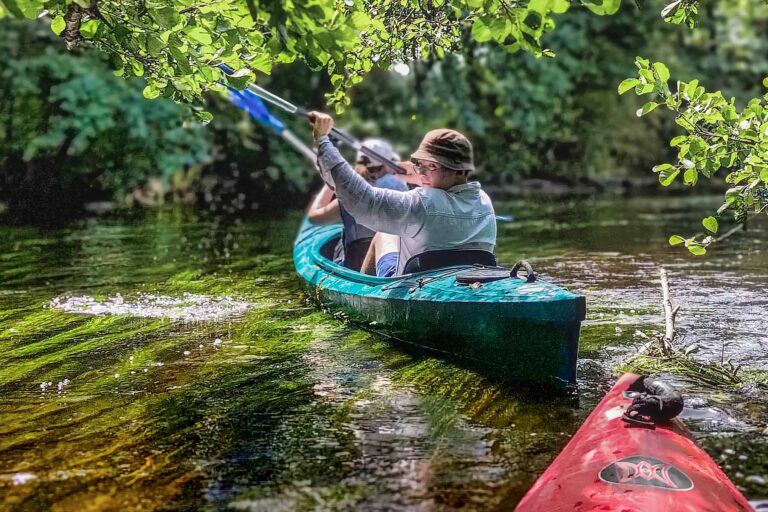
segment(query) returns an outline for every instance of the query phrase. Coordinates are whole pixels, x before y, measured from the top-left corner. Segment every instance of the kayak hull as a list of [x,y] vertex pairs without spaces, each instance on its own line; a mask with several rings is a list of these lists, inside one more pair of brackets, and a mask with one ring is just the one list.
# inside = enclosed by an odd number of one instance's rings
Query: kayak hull
[[544,473],[534,484],[516,508],[516,512],[648,512],[652,511],[679,512],[721,512],[753,510],[746,500],[712,459],[686,435],[677,422],[652,428],[630,426],[620,418],[632,400],[622,394],[640,377],[633,374],[625,374],[591,414],[576,434]]
[[324,256],[339,236],[339,226],[313,226],[305,221],[294,246],[294,260],[297,271],[310,288],[312,297],[322,304],[341,312],[355,322],[361,323],[398,341],[464,362],[490,376],[512,381],[521,381],[559,387],[575,383],[579,328],[584,316],[584,298],[548,283],[527,283],[522,279],[506,279],[477,286],[464,286],[456,284],[456,275],[474,268],[470,266],[458,266],[393,278],[381,278],[363,275],[337,265]]

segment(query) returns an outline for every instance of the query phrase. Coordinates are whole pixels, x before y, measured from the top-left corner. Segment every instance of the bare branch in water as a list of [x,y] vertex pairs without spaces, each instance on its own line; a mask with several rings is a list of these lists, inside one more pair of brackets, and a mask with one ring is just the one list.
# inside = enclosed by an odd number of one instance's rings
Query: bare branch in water
[[661,267],[660,272],[662,291],[663,296],[662,303],[665,316],[665,332],[662,341],[665,352],[669,353],[673,350],[672,345],[677,335],[675,327],[675,318],[681,306],[673,307],[670,296],[667,271]]

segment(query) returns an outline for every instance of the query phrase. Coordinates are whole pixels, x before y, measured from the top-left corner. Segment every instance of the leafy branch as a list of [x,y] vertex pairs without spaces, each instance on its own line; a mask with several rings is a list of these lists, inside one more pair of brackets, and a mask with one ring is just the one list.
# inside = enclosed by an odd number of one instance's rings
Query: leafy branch
[[[248,0],[169,0],[165,2],[150,2],[142,0],[3,0],[3,4],[18,7],[7,11],[11,16],[32,18],[47,15],[51,17],[51,29],[63,38],[70,49],[83,44],[91,44],[109,53],[117,73],[123,76],[143,76],[147,82],[146,98],[165,97],[198,105],[204,91],[220,88],[222,79],[239,88],[257,79],[257,74],[269,74],[274,66],[300,59],[314,69],[326,69],[335,90],[327,98],[340,112],[349,101],[347,91],[375,66],[387,68],[397,63],[420,59],[439,58],[462,47],[462,34],[468,32],[478,42],[493,42],[512,52],[522,50],[538,55],[554,56],[553,51],[541,48],[541,37],[556,26],[551,15],[566,12],[572,6],[568,0],[489,1],[471,0],[344,0],[291,0],[284,2],[255,2]],[[597,2],[585,1],[580,4],[598,14],[614,14],[621,0],[601,0]],[[222,63],[243,73],[227,77],[210,64]],[[210,114],[200,113],[201,119],[210,119]]]
[[[669,86],[670,73],[666,65],[637,57],[638,77],[625,79],[617,88],[620,95],[632,89],[639,95],[651,95],[655,99],[644,104],[637,112],[638,116],[646,115],[659,106],[664,106],[675,114],[675,122],[688,133],[672,138],[670,145],[678,150],[678,162],[658,165],[653,168],[663,186],[670,186],[681,174],[685,185],[695,186],[701,176],[712,178],[721,170],[725,173],[724,180],[731,187],[725,192],[723,205],[716,211],[717,218],[730,210],[738,224],[745,224],[750,212],[759,215],[765,212],[768,204],[768,162],[765,157],[768,151],[768,94],[751,100],[741,112],[735,107],[735,99],[726,100],[720,91],[709,93],[695,80],[688,82],[677,81],[674,93]],[[675,234],[668,240],[671,245],[683,244],[694,254],[704,254],[708,246],[717,240],[712,236],[719,230],[716,216],[709,216],[701,222],[710,235],[695,235],[688,238]],[[768,76],[762,83],[768,88]]]

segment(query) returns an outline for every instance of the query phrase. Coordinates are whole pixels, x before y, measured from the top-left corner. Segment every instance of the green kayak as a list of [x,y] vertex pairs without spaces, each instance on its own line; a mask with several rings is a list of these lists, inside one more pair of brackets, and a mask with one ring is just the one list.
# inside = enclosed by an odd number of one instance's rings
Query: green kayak
[[313,296],[323,305],[344,313],[353,321],[383,333],[396,340],[462,362],[494,378],[560,387],[575,384],[579,329],[585,314],[585,299],[553,284],[540,281],[530,282],[524,277],[512,277],[509,270],[468,265],[450,267],[388,278],[365,275],[341,266],[330,259],[341,232],[341,225],[315,226],[304,220],[294,245],[293,259],[298,273],[308,284]]

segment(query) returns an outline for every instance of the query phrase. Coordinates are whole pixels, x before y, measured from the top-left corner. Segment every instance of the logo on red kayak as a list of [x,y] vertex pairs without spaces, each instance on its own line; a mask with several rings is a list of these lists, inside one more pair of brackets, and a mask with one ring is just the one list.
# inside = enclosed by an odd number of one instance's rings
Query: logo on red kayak
[[633,456],[608,464],[599,474],[600,479],[607,483],[649,486],[668,490],[685,491],[693,489],[693,483],[689,477],[679,469],[655,458],[639,456]]

